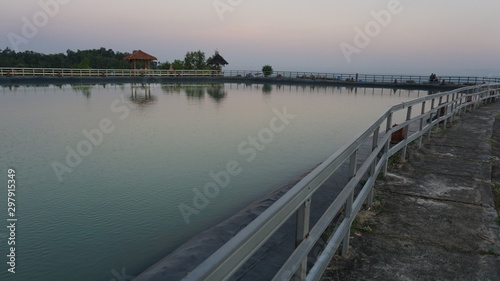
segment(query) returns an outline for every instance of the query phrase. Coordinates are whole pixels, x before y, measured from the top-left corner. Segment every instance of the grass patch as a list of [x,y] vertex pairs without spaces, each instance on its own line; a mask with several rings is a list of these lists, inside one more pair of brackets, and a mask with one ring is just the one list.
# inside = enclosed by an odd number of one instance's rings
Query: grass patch
[[366,226],[361,229],[366,232],[371,232],[372,230],[373,229],[369,226]]
[[351,230],[355,230],[359,228],[359,217],[357,216],[354,220],[351,226]]
[[388,167],[392,167],[391,168],[395,167],[402,162],[400,161],[401,157],[401,153],[399,150],[398,152],[388,158]]

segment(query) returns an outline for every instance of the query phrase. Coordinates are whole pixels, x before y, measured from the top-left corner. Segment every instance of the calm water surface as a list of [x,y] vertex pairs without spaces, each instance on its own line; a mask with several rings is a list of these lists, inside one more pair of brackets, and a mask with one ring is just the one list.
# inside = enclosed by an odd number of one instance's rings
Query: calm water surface
[[[1,199],[7,196],[7,168],[15,169],[17,177],[16,204],[16,274],[7,273],[7,200],[1,200],[2,225],[0,232],[1,280],[118,280],[124,268],[128,276],[136,275],[166,255],[188,239],[224,220],[242,208],[319,163],[364,129],[392,105],[426,95],[426,91],[325,87],[228,84],[192,85],[149,84],[145,85],[77,85],[0,88],[0,171],[4,180],[0,187]],[[212,176],[226,170],[229,162],[238,173],[227,178],[221,177],[227,187],[214,189]],[[208,198],[193,202],[197,190],[202,191],[207,184],[213,188]],[[178,207],[183,206],[184,216]]]

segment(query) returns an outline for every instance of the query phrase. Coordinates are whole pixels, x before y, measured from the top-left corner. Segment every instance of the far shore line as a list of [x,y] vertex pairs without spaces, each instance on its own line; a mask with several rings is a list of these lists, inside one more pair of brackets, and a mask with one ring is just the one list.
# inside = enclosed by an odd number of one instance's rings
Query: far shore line
[[370,82],[313,79],[291,78],[259,77],[243,78],[245,77],[186,77],[161,77],[147,76],[125,77],[38,77],[18,76],[16,77],[0,77],[0,85],[5,86],[28,85],[49,85],[80,84],[101,84],[140,83],[229,83],[268,84],[299,85],[331,86],[348,87],[381,88],[405,89],[422,90],[432,90],[447,91],[467,86],[456,84],[429,84],[407,83],[392,83]]

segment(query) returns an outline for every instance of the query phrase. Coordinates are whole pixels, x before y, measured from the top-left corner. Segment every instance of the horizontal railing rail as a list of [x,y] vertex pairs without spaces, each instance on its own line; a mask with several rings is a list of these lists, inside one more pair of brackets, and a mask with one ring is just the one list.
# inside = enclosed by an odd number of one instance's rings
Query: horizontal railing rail
[[[379,75],[369,74],[347,73],[306,72],[288,71],[272,71],[274,72],[267,77],[284,78],[295,78],[321,80],[327,80],[353,82],[384,83],[394,83],[421,84],[449,84],[467,84],[500,83],[500,77],[481,77],[459,76],[447,76],[437,77],[431,82],[430,76],[412,75]],[[232,70],[230,71],[224,71],[226,76],[259,77],[265,76],[262,71],[248,70]]]
[[[474,109],[482,104],[494,101],[500,96],[500,84],[486,84],[461,88],[451,91],[434,94],[393,106],[366,130],[332,155],[299,182],[254,220],[185,277],[184,281],[205,280],[228,280],[292,215],[297,217],[296,232],[296,245],[295,250],[277,273],[273,280],[320,280],[324,271],[332,258],[342,245],[341,253],[345,255],[348,250],[351,225],[364,204],[371,204],[374,194],[374,185],[378,175],[387,173],[388,158],[399,152],[402,158],[406,157],[407,148],[410,143],[417,142],[421,147],[424,136],[430,137],[441,126],[445,127],[464,111]],[[309,226],[309,217],[313,194],[343,165],[348,166],[348,181],[339,194],[314,225]],[[326,241],[322,252],[312,260],[310,256],[312,248],[324,237],[326,229],[334,224],[336,228]],[[360,148],[369,146],[370,154],[365,157],[360,155]],[[315,263],[308,269],[308,261]],[[402,137],[398,140],[394,140],[398,136]]]
[[150,77],[161,76],[165,77],[186,76],[221,76],[224,74],[220,71],[208,70],[164,70],[142,69],[81,69],[59,68],[0,68],[0,76],[6,76],[13,77],[11,76],[40,77],[124,77],[145,76]]
[[[212,70],[171,70],[149,69],[83,69],[61,68],[28,68],[0,67],[0,76],[51,77],[130,77],[139,76],[156,77],[213,76],[236,77],[266,77],[262,71],[250,70],[228,70],[224,71]],[[473,85],[485,83],[500,83],[500,77],[477,77],[455,76],[446,76],[438,77],[431,81],[429,76],[407,75],[378,75],[350,73],[352,74],[340,73],[304,72],[290,71],[274,71],[273,73],[266,76],[274,78],[287,78],[317,80],[325,80],[351,82],[380,83],[428,84],[440,84]]]

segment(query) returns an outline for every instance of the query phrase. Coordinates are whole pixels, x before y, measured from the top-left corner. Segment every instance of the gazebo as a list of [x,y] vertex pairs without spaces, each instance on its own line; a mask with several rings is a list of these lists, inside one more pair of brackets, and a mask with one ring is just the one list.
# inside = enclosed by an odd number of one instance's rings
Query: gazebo
[[143,62],[144,68],[146,69],[150,69],[151,63],[153,61],[157,60],[157,58],[140,50],[133,52],[132,54],[125,57],[124,60],[130,61],[133,69],[137,69],[137,62]]
[[226,65],[229,63],[218,53],[220,52],[216,51],[214,56],[207,61],[207,64],[214,70],[220,71],[222,66]]

